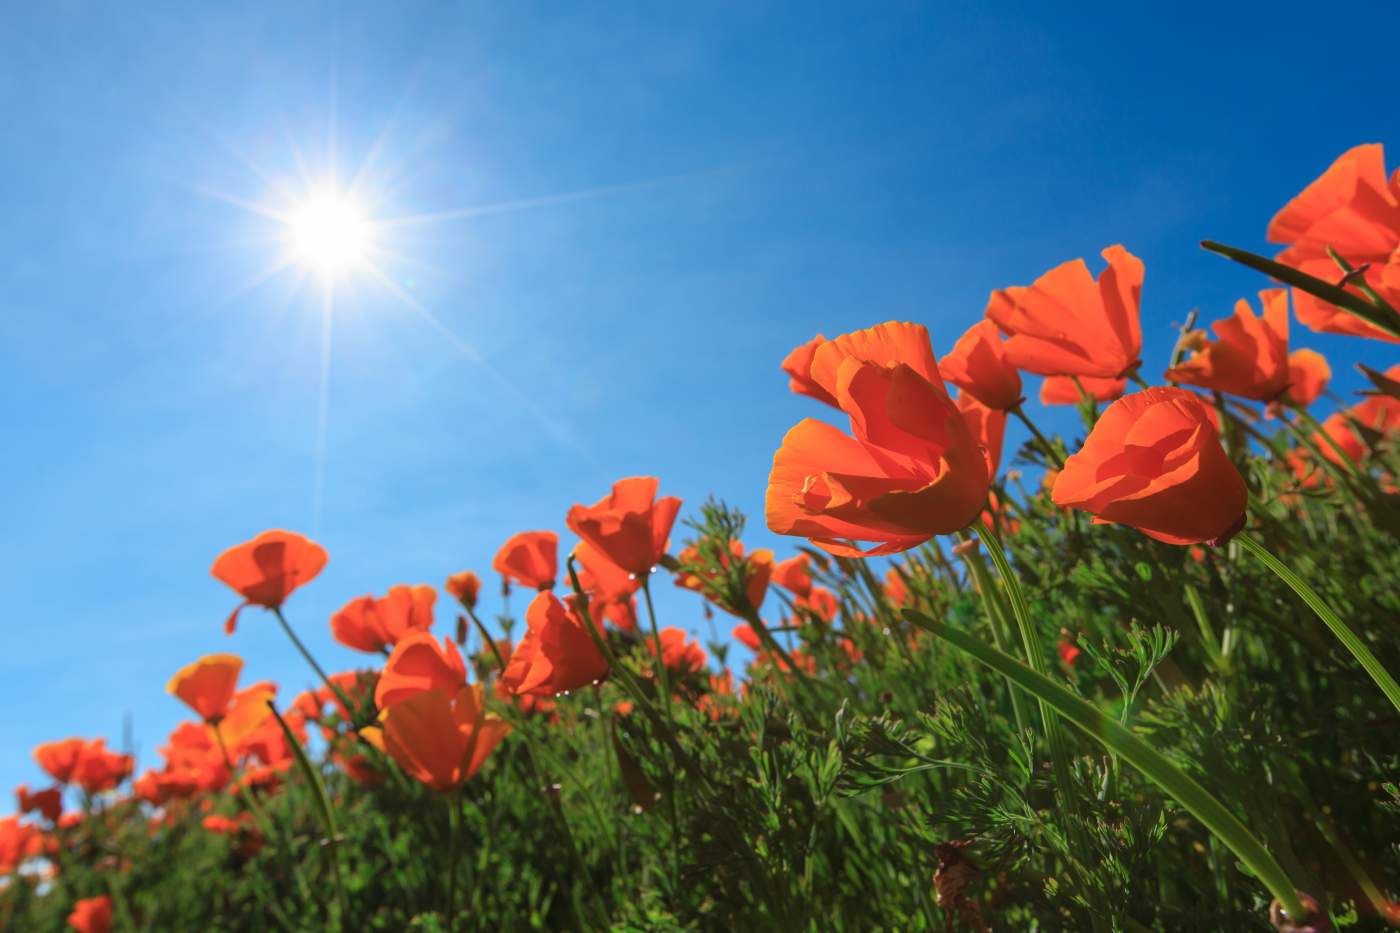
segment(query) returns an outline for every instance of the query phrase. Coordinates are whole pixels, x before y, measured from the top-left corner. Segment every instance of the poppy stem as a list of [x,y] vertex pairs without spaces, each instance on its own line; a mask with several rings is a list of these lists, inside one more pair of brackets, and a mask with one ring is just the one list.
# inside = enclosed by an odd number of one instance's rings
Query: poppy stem
[[338,685],[333,682],[305,646],[288,623],[279,607],[273,607],[272,611],[286,634],[301,655],[325,685],[336,697],[350,716],[352,725],[358,733],[359,721],[357,706],[351,702],[348,696]]
[[1045,453],[1055,465],[1057,469],[1063,469],[1064,461],[1050,441],[1042,433],[1024,412],[1020,404],[1010,410],[1011,414],[1015,415],[1030,431]]
[[459,789],[455,788],[446,795],[449,816],[447,898],[446,917],[448,932],[453,933],[457,928],[456,905],[460,815]]
[[663,698],[664,708],[674,731],[674,717],[669,682],[669,673],[664,662],[664,655],[649,585],[650,573],[642,579],[642,587],[655,650],[655,668],[658,682]]
[[482,636],[484,641],[495,658],[498,664],[500,672],[504,672],[506,664],[504,657],[497,643],[485,627],[472,608],[468,607],[466,609],[468,615]]
[[[982,599],[992,633],[994,642],[998,650],[1006,652],[1008,635],[1004,630],[1005,624],[1003,608],[980,554],[974,549],[969,549],[963,556],[969,568]],[[1022,705],[1020,693],[1008,677],[1007,681],[1018,734],[1026,730],[1026,718]],[[964,531],[958,533],[959,539],[966,542],[971,540],[969,535]]]
[[1243,864],[1270,891],[1292,918],[1302,919],[1308,916],[1295,888],[1281,866],[1251,831],[1205,787],[1118,721],[1050,679],[967,634],[908,609],[904,612],[907,619],[964,651],[984,665],[1010,678],[1018,687],[1037,697],[1044,707],[1052,707],[1083,732],[1123,758],[1187,810],[1234,853]]
[[[1029,666],[1037,674],[1045,678],[1048,670],[1044,649],[1032,618],[1024,593],[1004,551],[994,532],[979,520],[973,527],[979,538],[987,549],[1005,585],[1012,612],[1020,631]],[[1044,732],[1049,751],[1060,803],[1067,814],[1079,813],[1076,791],[1070,767],[1070,752],[1054,706],[1042,697],[1039,702]],[[1072,819],[1068,825],[1071,844],[1074,850],[1087,856],[1090,850],[1081,825]]]
[[1307,604],[1358,662],[1385,694],[1395,708],[1400,712],[1400,686],[1363,641],[1329,605],[1301,577],[1275,557],[1271,552],[1247,533],[1241,532],[1233,540],[1239,543],[1285,583]]

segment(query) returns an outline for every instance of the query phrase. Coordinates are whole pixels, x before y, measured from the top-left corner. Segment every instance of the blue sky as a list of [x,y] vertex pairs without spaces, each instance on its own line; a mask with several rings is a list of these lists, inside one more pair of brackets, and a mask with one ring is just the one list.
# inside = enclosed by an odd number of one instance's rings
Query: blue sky
[[[1177,323],[1193,305],[1213,319],[1267,283],[1197,248],[1204,236],[1259,250],[1269,216],[1348,146],[1371,140],[1400,146],[1400,125],[1377,91],[1393,84],[1394,66],[1364,41],[1397,26],[1395,9],[1260,17],[1217,3],[1146,16],[1125,4],[1041,10],[920,4],[531,4],[244,3],[225,10],[203,5],[52,3],[9,9],[0,28],[0,283],[0,395],[6,443],[0,469],[8,513],[0,543],[7,651],[0,655],[0,789],[42,778],[28,756],[33,744],[74,734],[117,738],[129,712],[144,767],[183,709],[162,690],[171,672],[201,654],[232,649],[248,658],[249,674],[299,689],[310,679],[269,618],[251,612],[231,640],[219,628],[235,598],[207,575],[217,552],[270,526],[312,531],[332,554],[326,573],[290,601],[287,613],[329,667],[350,666],[359,656],[332,645],[325,620],[351,596],[488,567],[496,547],[516,530],[561,527],[569,504],[598,499],[619,476],[648,473],[695,506],[712,492],[754,515],[752,541],[791,550],[762,529],[761,501],[771,454],[786,429],[817,406],[788,393],[777,363],[796,342],[896,318],[928,323],[940,354],[981,314],[991,288],[1028,282],[1051,265],[1122,242],[1144,259],[1145,373],[1159,375]],[[359,174],[380,218],[459,213],[386,231],[384,271],[416,308],[379,283],[348,281],[336,296],[326,400],[324,471],[317,471],[323,325],[318,297],[290,271],[257,281],[282,253],[277,222],[244,209],[303,179]],[[1350,362],[1393,363],[1394,348],[1295,329],[1294,340],[1332,358],[1339,392],[1360,387]],[[663,587],[662,621],[705,632],[696,598]],[[1047,426],[1073,429],[1070,410],[1041,414]]]

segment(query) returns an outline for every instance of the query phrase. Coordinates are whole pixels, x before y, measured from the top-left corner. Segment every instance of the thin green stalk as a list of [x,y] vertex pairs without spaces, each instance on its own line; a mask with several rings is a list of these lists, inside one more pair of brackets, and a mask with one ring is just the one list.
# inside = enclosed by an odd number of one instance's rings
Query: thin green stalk
[[654,667],[662,696],[665,711],[674,729],[674,716],[669,681],[669,673],[664,662],[663,650],[649,585],[650,575],[643,576],[642,585],[655,652]]
[[1234,539],[1284,582],[1307,604],[1366,671],[1385,694],[1397,711],[1400,711],[1400,686],[1375,656],[1366,644],[1327,603],[1301,577],[1280,561],[1264,546],[1246,533],[1240,533]]
[[304,659],[326,686],[337,698],[351,717],[352,725],[358,729],[358,709],[350,700],[348,696],[338,685],[333,682],[305,646],[288,623],[279,607],[274,607],[272,611],[287,636]]
[[1204,787],[1142,739],[1086,701],[1027,666],[971,636],[911,610],[904,611],[907,619],[974,657],[979,662],[1004,676],[1133,766],[1186,809],[1235,854],[1241,863],[1262,882],[1292,918],[1301,919],[1308,916],[1290,879],[1279,864],[1247,827]]
[[342,925],[350,915],[340,858],[338,832],[331,802],[320,774],[312,765],[296,736],[277,710],[273,701],[268,699],[267,706],[277,721],[304,777],[312,789],[317,805],[318,812],[325,832],[336,884],[337,898]]
[[455,789],[445,796],[449,813],[448,866],[446,919],[449,933],[454,933],[457,928],[457,913],[456,909],[458,857],[459,853],[460,813],[459,789]]
[[[1007,652],[1007,634],[1004,630],[1005,622],[1001,605],[980,554],[974,550],[964,555],[982,599],[996,647],[1003,652]],[[1009,678],[1007,682],[1018,732],[1025,732],[1027,720],[1022,706],[1021,695]],[[959,538],[967,543],[972,540],[966,532],[959,532]]]
[[1064,464],[1063,460],[1054,446],[1025,413],[1021,405],[1010,409],[1010,413],[1018,418],[1030,431],[1045,453],[1052,461],[1057,469],[1062,469]]

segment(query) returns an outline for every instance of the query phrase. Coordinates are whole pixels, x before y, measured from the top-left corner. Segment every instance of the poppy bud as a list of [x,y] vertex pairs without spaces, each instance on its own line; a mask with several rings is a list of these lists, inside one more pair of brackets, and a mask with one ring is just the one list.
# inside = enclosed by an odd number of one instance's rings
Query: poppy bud
[[456,640],[459,646],[464,646],[468,636],[468,625],[466,617],[459,614],[456,621]]

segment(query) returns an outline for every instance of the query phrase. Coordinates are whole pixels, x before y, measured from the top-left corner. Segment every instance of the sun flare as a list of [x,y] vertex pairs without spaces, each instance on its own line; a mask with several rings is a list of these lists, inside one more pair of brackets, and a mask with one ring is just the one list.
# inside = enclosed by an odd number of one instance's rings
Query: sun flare
[[333,279],[366,266],[373,243],[373,227],[363,206],[349,194],[328,187],[314,192],[286,216],[287,233],[292,259],[327,279]]

